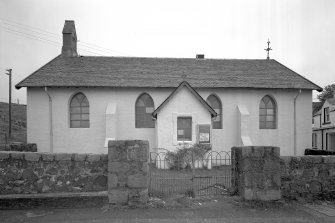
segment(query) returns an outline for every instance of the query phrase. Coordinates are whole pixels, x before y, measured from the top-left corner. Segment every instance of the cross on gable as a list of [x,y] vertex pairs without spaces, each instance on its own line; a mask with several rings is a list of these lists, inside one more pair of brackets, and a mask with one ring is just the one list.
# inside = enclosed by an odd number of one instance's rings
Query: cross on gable
[[270,43],[271,43],[268,38],[268,43],[267,41],[268,47],[265,49],[263,50],[267,51],[267,60],[269,60],[270,59],[269,54],[270,50],[272,50],[271,46],[270,48]]

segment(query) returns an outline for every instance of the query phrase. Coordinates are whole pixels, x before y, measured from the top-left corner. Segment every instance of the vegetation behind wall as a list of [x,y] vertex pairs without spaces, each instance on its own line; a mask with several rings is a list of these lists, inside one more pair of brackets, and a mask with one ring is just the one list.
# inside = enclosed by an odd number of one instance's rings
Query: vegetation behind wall
[[6,136],[7,138],[7,142],[19,142],[26,143],[27,141],[26,119],[26,105],[14,104],[12,102],[12,139],[8,139],[8,122],[9,118],[8,103],[0,102],[0,150],[2,146],[3,147],[6,142]]

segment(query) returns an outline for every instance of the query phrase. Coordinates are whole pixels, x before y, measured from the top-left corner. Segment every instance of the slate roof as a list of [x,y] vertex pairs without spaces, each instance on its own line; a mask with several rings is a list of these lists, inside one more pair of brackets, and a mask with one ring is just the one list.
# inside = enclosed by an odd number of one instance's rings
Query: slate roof
[[92,56],[76,57],[66,57],[58,56],[16,85],[16,88],[27,87],[43,87],[47,86],[52,87],[122,87],[177,87],[181,82],[185,80],[194,88],[214,88],[218,87],[231,88],[266,88],[295,89],[311,89],[320,91],[323,89],[275,60],[245,59],[202,59],[180,58],[152,58],[130,57],[96,57]]

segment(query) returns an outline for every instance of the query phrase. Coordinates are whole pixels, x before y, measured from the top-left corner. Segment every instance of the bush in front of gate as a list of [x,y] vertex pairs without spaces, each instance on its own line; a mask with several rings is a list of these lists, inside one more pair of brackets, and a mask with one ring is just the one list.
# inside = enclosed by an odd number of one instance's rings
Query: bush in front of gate
[[166,154],[165,158],[167,162],[167,166],[171,169],[179,169],[192,168],[194,164],[195,169],[196,168],[202,168],[207,165],[205,165],[205,156],[211,149],[211,144],[190,144],[182,143],[184,144],[179,144],[176,151],[174,152],[168,151]]

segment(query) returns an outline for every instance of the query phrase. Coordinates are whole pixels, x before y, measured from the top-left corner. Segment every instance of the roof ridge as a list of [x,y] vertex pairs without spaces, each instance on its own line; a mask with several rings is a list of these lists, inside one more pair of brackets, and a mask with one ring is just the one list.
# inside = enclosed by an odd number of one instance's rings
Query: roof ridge
[[[70,58],[124,58],[133,59],[131,58],[138,59],[178,59],[197,60],[201,61],[212,60],[228,60],[245,61],[267,61],[267,59],[252,59],[248,58],[244,59],[238,58],[208,58],[200,59],[188,57],[157,57],[133,56],[89,56],[81,55],[77,57],[67,57]],[[272,60],[274,59],[269,59]]]

